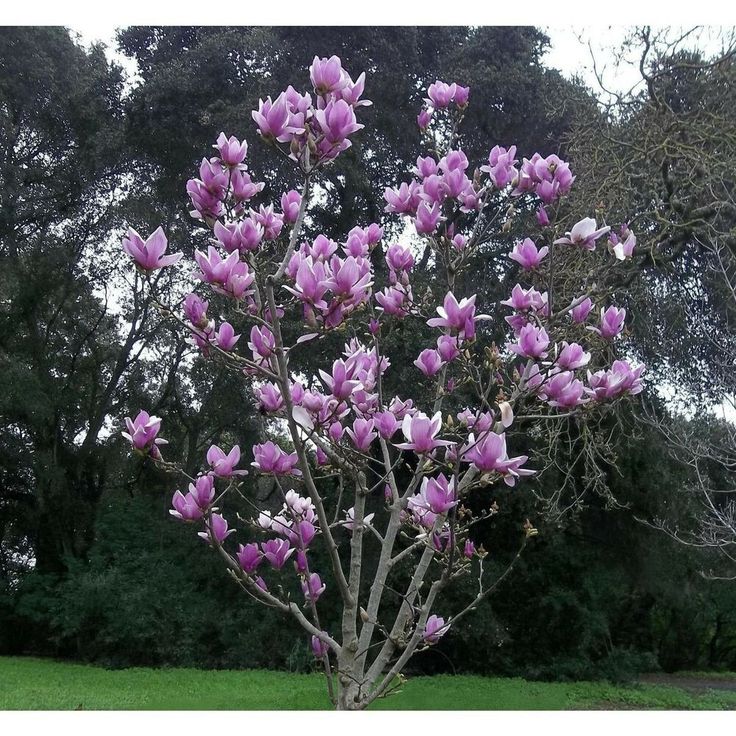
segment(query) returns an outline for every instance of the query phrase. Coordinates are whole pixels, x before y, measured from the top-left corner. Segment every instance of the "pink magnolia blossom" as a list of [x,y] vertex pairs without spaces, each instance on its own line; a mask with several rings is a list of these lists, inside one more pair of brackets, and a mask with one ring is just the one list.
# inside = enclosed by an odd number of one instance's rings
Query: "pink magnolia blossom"
[[256,543],[251,543],[244,545],[240,545],[236,555],[239,563],[244,572],[251,574],[256,570],[263,558],[263,555]]
[[430,644],[437,643],[440,639],[449,630],[449,624],[446,624],[444,619],[433,614],[427,620],[425,626],[423,637],[424,641]]
[[526,238],[525,240],[516,244],[513,251],[509,257],[521,265],[523,269],[530,270],[537,268],[550,249],[546,245],[539,250],[531,238]]
[[[446,108],[452,103],[457,92],[457,83],[448,84],[438,80],[429,86],[427,91],[428,95],[428,100],[435,108],[440,109]],[[467,97],[464,99],[467,101]]]
[[453,445],[450,441],[435,439],[442,426],[442,415],[439,411],[430,419],[426,414],[418,412],[412,416],[408,414],[403,417],[402,429],[406,442],[394,445],[399,449],[411,450],[418,454],[425,454],[439,447]]
[[634,368],[628,361],[619,360],[614,362],[609,370],[601,370],[595,373],[588,372],[588,381],[591,395],[598,401],[613,399],[627,393],[633,395],[640,393],[643,389],[643,384],[641,380],[641,376],[644,370],[644,366],[640,365]]
[[340,90],[345,86],[347,82],[340,58],[334,55],[329,58],[320,58],[316,55],[309,69],[311,82],[315,90],[318,94],[323,95]]
[[281,569],[294,552],[294,548],[290,546],[289,541],[282,539],[273,539],[261,544],[261,549],[266,560],[276,569]]
[[444,327],[462,333],[466,331],[469,322],[473,322],[475,318],[475,304],[476,294],[468,298],[462,298],[459,303],[452,292],[448,292],[444,299],[443,306],[437,308],[437,312],[440,316],[428,320],[427,324],[432,327]]
[[214,513],[210,515],[210,522],[208,527],[209,531],[199,532],[198,536],[211,544],[211,535],[218,544],[222,544],[227,537],[236,531],[233,529],[229,529],[227,520],[220,514]]
[[437,352],[442,361],[446,362],[450,362],[456,358],[460,353],[457,337],[449,335],[442,335],[437,340]]
[[134,260],[137,266],[143,271],[148,273],[174,264],[182,258],[183,252],[164,256],[167,246],[167,240],[162,228],[158,227],[145,241],[133,228],[129,228],[127,235],[123,238],[122,247]]
[[214,475],[221,478],[229,478],[233,476],[247,474],[247,470],[234,470],[235,466],[240,462],[240,449],[238,445],[233,446],[227,456],[222,449],[216,445],[212,445],[209,449],[206,456],[207,461],[211,468]]
[[620,334],[624,327],[624,323],[627,311],[623,308],[619,309],[612,306],[605,310],[601,307],[600,327],[589,326],[587,329],[596,333],[606,340],[610,340]]
[[563,342],[556,360],[556,365],[563,369],[572,370],[583,367],[590,362],[591,354],[584,351],[583,347],[576,343],[569,343]]
[[454,478],[447,479],[443,473],[434,478],[424,478],[422,482],[422,493],[430,510],[437,515],[445,513],[450,509],[457,505],[458,502],[455,496]]
[[623,224],[620,229],[619,233],[611,232],[609,236],[609,249],[613,252],[617,259],[622,261],[632,257],[634,248],[636,244],[636,237],[633,232],[629,229],[627,224]]
[[294,135],[302,133],[304,128],[290,125],[290,113],[288,101],[286,95],[282,92],[274,102],[270,96],[264,101],[259,99],[259,110],[252,112],[252,116],[258,128],[260,135],[268,139],[273,139],[282,143],[290,141]]
[[355,418],[352,428],[347,428],[346,432],[350,437],[353,443],[357,449],[363,452],[367,452],[372,442],[377,436],[377,432],[374,431],[374,420],[361,418]]
[[420,130],[422,131],[426,130],[430,123],[432,118],[433,112],[432,108],[423,108],[417,117],[417,124]]
[[191,493],[183,494],[177,490],[174,494],[172,500],[173,509],[169,510],[169,513],[176,518],[185,521],[194,521],[202,518],[204,514],[203,510],[196,501]]
[[401,420],[400,422],[392,411],[383,411],[375,414],[373,418],[375,428],[383,439],[390,440],[399,429],[401,426]]
[[321,659],[328,655],[329,648],[328,644],[321,639],[317,635],[312,635],[310,642],[311,649],[314,655],[317,659]]
[[324,109],[315,110],[314,116],[326,140],[333,144],[341,143],[351,135],[365,127],[357,122],[353,107],[342,99],[328,102]]
[[296,468],[299,462],[297,452],[285,453],[278,445],[268,440],[266,443],[253,446],[254,461],[251,465],[264,474],[283,475],[301,475],[301,471]]
[[530,323],[523,326],[519,333],[518,342],[508,346],[511,351],[523,357],[534,358],[542,358],[546,356],[546,351],[550,341],[545,329]]
[[327,587],[322,581],[318,573],[314,572],[309,575],[309,577],[301,582],[301,586],[306,600],[315,603]]
[[283,408],[284,402],[279,387],[273,383],[266,383],[258,388],[256,392],[262,409],[267,412],[273,413],[278,411]]
[[416,212],[415,227],[418,234],[426,234],[434,232],[442,219],[440,206],[436,201],[431,207],[425,202],[421,202],[418,206]]
[[518,173],[515,167],[518,161],[515,157],[516,153],[516,146],[511,146],[507,149],[500,146],[494,146],[490,153],[487,166],[482,166],[480,170],[488,173],[491,180],[496,188],[503,189],[517,177]]
[[595,242],[603,235],[610,231],[610,227],[606,226],[602,228],[597,229],[596,219],[591,218],[586,218],[576,223],[571,230],[567,232],[565,236],[554,241],[554,244],[559,244],[578,245],[586,249],[591,251],[595,249]]
[[414,361],[414,365],[425,375],[430,377],[436,375],[445,364],[437,350],[429,349],[425,349],[420,354],[418,358]]
[[247,144],[245,141],[241,142],[233,136],[227,137],[221,132],[214,147],[219,151],[221,162],[230,167],[235,167],[243,163],[247,153]]
[[[572,322],[581,323],[585,322],[594,305],[590,298],[587,297],[575,305],[570,311]],[[574,304],[577,300],[573,300],[572,304]]]
[[240,338],[240,335],[235,335],[234,328],[227,322],[225,322],[220,325],[218,332],[214,335],[214,341],[217,346],[224,351],[231,351]]
[[129,431],[121,433],[123,437],[127,439],[135,450],[146,454],[150,454],[155,458],[160,458],[160,453],[157,446],[168,444],[167,440],[157,437],[160,430],[162,419],[150,415],[142,409],[133,421],[128,417],[125,418],[126,429]]
[[296,222],[300,208],[302,198],[300,192],[291,189],[289,192],[283,194],[281,198],[281,206],[283,213],[283,221],[288,224],[293,224]]
[[504,482],[510,486],[514,486],[517,477],[534,474],[536,471],[520,468],[529,458],[524,455],[513,458],[509,458],[507,453],[505,433],[500,435],[494,432],[488,432],[476,442],[473,433],[468,438],[468,450],[464,453],[463,461],[472,463],[482,472],[496,471],[504,477]]

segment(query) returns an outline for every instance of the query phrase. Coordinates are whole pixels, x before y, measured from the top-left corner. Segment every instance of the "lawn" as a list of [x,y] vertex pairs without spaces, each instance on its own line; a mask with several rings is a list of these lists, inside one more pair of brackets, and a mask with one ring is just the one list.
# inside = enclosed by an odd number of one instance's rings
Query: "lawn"
[[[0,710],[44,709],[261,710],[321,709],[329,707],[322,676],[266,671],[210,671],[190,669],[154,669],[138,668],[111,670],[93,666],[30,658],[0,658]],[[736,693],[713,690],[693,693],[679,687],[646,684],[622,686],[594,682],[550,683],[531,682],[519,679],[466,676],[411,677],[399,692],[377,702],[373,708],[400,710],[546,710],[607,708],[620,709],[736,709]]]

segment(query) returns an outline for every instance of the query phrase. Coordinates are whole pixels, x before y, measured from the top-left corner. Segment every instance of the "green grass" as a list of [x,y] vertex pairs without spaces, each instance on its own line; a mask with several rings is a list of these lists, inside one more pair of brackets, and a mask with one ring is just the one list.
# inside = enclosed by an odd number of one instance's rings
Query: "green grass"
[[[46,709],[185,710],[257,710],[320,709],[329,707],[321,675],[300,675],[268,671],[210,671],[190,669],[152,669],[136,668],[117,670],[31,658],[0,658],[0,710]],[[736,693],[711,691],[695,695],[679,688],[650,685],[617,686],[605,683],[544,683],[513,679],[466,676],[411,677],[401,691],[377,702],[375,709],[414,710],[549,710],[605,708],[704,709],[736,709]]]

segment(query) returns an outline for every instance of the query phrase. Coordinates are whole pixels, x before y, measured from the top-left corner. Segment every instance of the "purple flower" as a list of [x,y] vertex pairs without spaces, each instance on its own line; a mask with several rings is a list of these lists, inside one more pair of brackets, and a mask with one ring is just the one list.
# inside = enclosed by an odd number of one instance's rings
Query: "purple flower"
[[585,351],[580,344],[563,342],[562,347],[557,358],[556,365],[563,369],[570,370],[574,370],[582,367],[588,364],[592,355]]
[[643,390],[641,376],[644,370],[644,366],[640,365],[634,368],[626,361],[615,361],[608,371],[601,370],[593,374],[588,370],[588,381],[590,388],[589,392],[597,400],[613,399],[625,393],[636,395]]
[[350,437],[357,449],[363,452],[367,452],[373,440],[378,436],[374,429],[374,421],[370,419],[357,418],[353,423],[353,427],[345,430]]
[[201,328],[205,327],[208,323],[207,314],[206,314],[209,303],[200,299],[200,297],[194,293],[190,293],[185,297],[183,305],[185,315],[189,320],[193,326]]
[[[453,100],[457,92],[457,87],[456,83],[450,84],[438,80],[430,85],[427,91],[429,100],[436,108],[441,109],[448,107]],[[464,100],[467,102],[467,95]]]
[[[571,318],[575,323],[583,323],[587,318],[594,305],[590,298],[586,297],[570,310]],[[573,300],[573,304],[578,300]]]
[[535,244],[530,238],[526,238],[525,240],[515,245],[514,249],[509,258],[520,264],[524,269],[529,270],[537,268],[544,257],[548,254],[549,248],[545,246],[538,250]]
[[473,434],[468,437],[468,449],[463,457],[464,461],[472,463],[482,472],[496,471],[502,475],[506,484],[510,486],[515,485],[516,477],[534,474],[535,471],[519,468],[527,461],[528,457],[524,455],[509,459],[507,452],[505,435],[489,432],[476,442]]
[[432,644],[437,643],[442,636],[446,633],[449,628],[449,623],[447,626],[444,619],[435,615],[431,615],[427,620],[425,626],[423,638],[425,642]]
[[444,474],[440,474],[437,478],[424,478],[422,482],[422,494],[426,500],[429,509],[435,514],[442,514],[457,505],[458,502],[455,497],[454,478],[447,479]]
[[458,345],[458,339],[453,336],[444,334],[437,339],[437,352],[442,360],[445,362],[450,362],[456,358],[460,353]]
[[329,651],[329,645],[317,636],[313,635],[311,638],[311,649],[313,653],[316,658],[321,659],[325,657]]
[[317,94],[323,95],[340,90],[345,86],[348,80],[342,66],[340,58],[334,55],[329,58],[320,58],[316,55],[309,69],[311,82]]
[[318,573],[314,572],[309,575],[309,577],[301,582],[301,586],[306,600],[310,602],[316,602],[326,588],[326,585],[322,583],[321,579]]
[[632,257],[634,248],[636,244],[636,238],[633,232],[629,229],[627,224],[622,225],[618,234],[611,232],[609,236],[609,248],[614,254],[618,260],[623,260]]
[[261,548],[266,559],[275,569],[281,569],[285,563],[295,551],[290,545],[288,541],[283,539],[273,539],[261,544]]
[[300,193],[295,190],[291,190],[281,196],[281,207],[283,211],[283,221],[288,224],[293,224],[296,222],[300,208],[302,198]]
[[420,354],[418,358],[414,361],[414,365],[421,370],[422,373],[427,376],[433,376],[438,373],[444,364],[443,360],[437,350],[425,349]]
[[401,427],[401,423],[391,411],[381,411],[383,412],[376,413],[373,418],[375,428],[383,439],[390,440],[396,432]]
[[464,545],[463,554],[466,558],[470,559],[474,556],[476,551],[475,544],[469,539],[467,539]]
[[174,494],[172,500],[173,509],[168,512],[173,516],[184,521],[192,521],[202,518],[203,512],[196,500],[191,493],[187,493],[185,497],[178,489]]
[[222,351],[231,351],[234,346],[240,338],[240,335],[235,335],[233,327],[227,322],[225,322],[220,325],[219,331],[215,334],[214,342]]
[[399,318],[406,316],[409,312],[409,305],[411,302],[411,290],[399,284],[398,284],[375,293],[374,297],[379,306],[379,310]]
[[211,505],[215,495],[214,480],[211,475],[203,475],[198,477],[194,483],[189,485],[189,494],[194,501],[201,509],[206,510]]
[[222,131],[213,147],[219,151],[221,161],[229,167],[235,167],[243,163],[247,153],[247,144],[245,141],[241,142],[232,135],[228,139]]
[[125,418],[126,427],[128,431],[121,433],[123,437],[127,439],[135,450],[146,454],[150,454],[155,458],[161,457],[157,446],[169,443],[165,439],[157,437],[161,424],[162,419],[150,415],[142,409],[133,421],[128,417]]
[[339,144],[352,134],[363,128],[362,124],[357,123],[354,108],[343,100],[329,101],[324,109],[315,110],[314,115],[315,119],[327,141],[333,144]]
[[228,528],[228,523],[224,517],[219,514],[213,513],[210,518],[210,522],[208,527],[209,531],[199,532],[198,535],[207,542],[211,542],[210,532],[218,544],[222,544],[227,537],[236,530]]
[[240,460],[240,449],[238,445],[234,446],[226,456],[225,452],[219,447],[213,444],[209,449],[206,456],[207,461],[211,468],[214,475],[221,478],[228,478],[237,475],[244,475],[248,472],[244,470],[233,470]]
[[512,146],[508,149],[498,146],[494,146],[489,155],[488,166],[482,166],[480,170],[488,173],[495,187],[502,189],[512,182],[517,177],[518,173],[515,167],[519,160],[515,159],[516,151],[516,146]]
[[266,383],[257,389],[258,397],[261,407],[264,411],[272,413],[278,411],[283,408],[284,402],[279,387],[273,383]]
[[408,184],[403,183],[396,189],[386,188],[384,192],[384,198],[387,203],[384,211],[399,214],[415,214],[420,201],[420,186],[415,180]]
[[182,258],[183,253],[178,253],[166,256],[164,254],[167,247],[167,240],[162,228],[158,227],[144,242],[141,236],[132,228],[129,228],[127,235],[123,238],[122,247],[135,261],[137,266],[143,271],[149,273],[176,263]]
[[437,412],[431,419],[425,414],[418,412],[414,415],[405,414],[401,428],[407,442],[394,445],[399,449],[412,450],[417,454],[425,454],[440,446],[448,446],[454,444],[449,441],[435,439],[442,426],[442,412]]
[[612,339],[616,336],[623,330],[626,313],[624,308],[619,309],[612,306],[605,310],[601,308],[600,328],[589,326],[587,329],[596,333],[606,340]]
[[566,236],[555,240],[553,244],[558,244],[579,245],[584,248],[591,251],[595,249],[595,241],[610,230],[608,226],[598,229],[595,219],[591,218],[586,218],[576,223],[570,231],[566,233]]
[[409,248],[403,246],[398,244],[391,244],[387,250],[385,259],[387,264],[392,271],[410,271],[414,265],[414,256]]
[[285,475],[293,475],[297,476],[301,475],[301,471],[296,468],[299,462],[297,453],[286,454],[279,446],[269,440],[266,443],[253,446],[254,461],[251,465],[264,474]]
[[251,575],[257,568],[262,560],[263,556],[256,543],[250,543],[246,545],[240,545],[236,556],[243,571]]
[[441,213],[440,205],[436,202],[430,207],[426,202],[422,202],[418,205],[416,213],[415,226],[417,233],[422,234],[426,234],[434,232],[442,218]]
[[442,308],[438,306],[436,310],[440,318],[432,318],[427,321],[427,324],[432,327],[444,327],[454,331],[463,332],[467,329],[468,322],[472,322],[475,318],[475,304],[476,294],[468,298],[462,298],[459,303],[453,293],[449,291],[445,296]]
[[417,117],[417,124],[420,130],[423,131],[428,127],[431,121],[433,113],[433,109],[423,108]]
[[547,356],[546,350],[549,345],[550,340],[544,328],[528,323],[522,327],[519,333],[518,342],[508,346],[511,351],[523,357],[532,358],[539,358]]
[[294,135],[302,133],[304,128],[290,125],[290,111],[286,95],[282,92],[274,102],[269,96],[265,101],[259,99],[259,110],[252,112],[252,117],[256,124],[261,135],[265,138],[271,138],[283,143],[291,140]]

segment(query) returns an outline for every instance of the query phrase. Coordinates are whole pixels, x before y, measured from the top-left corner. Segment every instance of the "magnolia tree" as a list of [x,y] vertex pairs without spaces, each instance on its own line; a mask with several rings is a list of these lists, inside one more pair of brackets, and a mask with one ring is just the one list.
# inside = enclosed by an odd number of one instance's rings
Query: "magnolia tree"
[[[336,57],[315,59],[310,68],[312,91],[303,94],[290,87],[252,113],[261,140],[290,161],[300,188],[282,194],[279,204],[255,204],[264,186],[247,170],[247,143],[220,134],[215,157],[203,159],[198,176],[186,184],[196,217],[212,231],[211,246],[194,256],[202,285],[175,306],[155,291],[154,271],[174,265],[183,254],[165,255],[168,241],[160,228],[145,240],[131,229],[123,242],[159,307],[179,322],[204,357],[222,360],[246,376],[275,440],[287,433],[289,442],[269,440],[252,448],[251,470],[244,469],[240,448],[210,447],[201,473],[173,497],[171,515],[193,526],[244,590],[267,606],[294,617],[303,627],[324,670],[330,697],[337,709],[361,709],[391,690],[411,656],[433,645],[492,592],[506,573],[489,580],[482,548],[473,545],[472,525],[494,513],[493,505],[474,515],[464,503],[469,494],[502,481],[509,486],[535,473],[525,455],[510,456],[506,439],[537,423],[594,412],[596,406],[642,390],[641,368],[619,359],[607,367],[599,360],[624,327],[625,310],[594,302],[597,286],[552,303],[551,263],[556,249],[592,250],[609,229],[586,217],[565,234],[555,232],[559,202],[575,181],[568,165],[555,156],[516,160],[516,148],[493,147],[487,163],[473,172],[458,142],[458,127],[468,102],[469,88],[438,81],[430,86],[417,122],[433,155],[418,158],[411,180],[385,192],[386,213],[408,220],[406,244],[384,244],[380,224],[354,227],[339,244],[324,234],[305,233],[305,221],[321,172],[337,160],[359,130],[365,74],[353,81]],[[508,254],[531,280],[527,288],[517,283],[506,302],[509,343],[502,349],[480,343],[486,315],[477,313],[475,295],[456,294],[458,276],[486,244],[504,237],[503,213],[524,199],[536,208],[537,243],[527,237]],[[382,338],[400,320],[415,320],[437,334],[413,363],[431,386],[425,405],[406,397],[385,395],[383,385],[390,366]],[[306,342],[323,340],[338,328],[350,336],[343,353],[311,375],[291,369],[290,359]],[[413,246],[430,247],[441,302],[432,316],[412,294]],[[169,470],[183,472],[161,457],[160,419],[141,411],[123,433],[135,449]],[[272,477],[284,504],[278,513],[260,507],[244,478],[249,472]],[[443,610],[439,594],[464,574],[477,578],[477,592],[460,611]],[[324,629],[320,616],[320,597],[333,584],[342,604],[342,620],[332,631]],[[625,228],[607,242],[619,260],[631,255],[635,237]],[[208,291],[231,308],[231,321],[216,322],[201,294]],[[226,514],[226,496],[236,494],[253,510],[248,518]],[[452,418],[445,408],[460,387],[473,403]],[[375,284],[373,265],[378,247],[386,257],[388,283]],[[290,345],[284,339],[286,318],[303,323],[303,333]],[[315,568],[315,546],[323,545],[329,570]],[[528,522],[520,529],[520,548],[535,531]],[[375,522],[366,506],[386,509]],[[369,571],[364,559],[374,545],[373,561]]]

